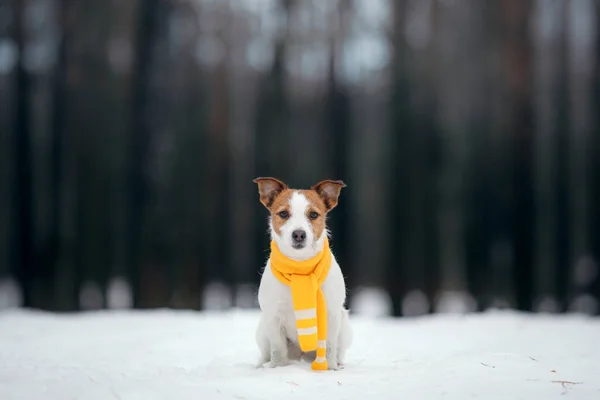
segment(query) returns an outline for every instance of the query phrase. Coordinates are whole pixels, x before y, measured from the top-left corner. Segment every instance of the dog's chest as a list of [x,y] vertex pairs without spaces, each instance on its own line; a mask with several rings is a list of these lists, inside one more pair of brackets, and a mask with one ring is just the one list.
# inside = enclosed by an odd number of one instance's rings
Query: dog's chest
[[[259,306],[263,312],[278,313],[289,315],[295,320],[291,292],[290,287],[280,282],[273,274],[271,270],[270,261],[268,261],[266,265],[262,276],[258,294]],[[322,286],[322,290],[327,304],[327,309],[337,309],[342,306],[345,300],[345,285],[344,280],[338,265],[334,259],[328,275]]]
[[265,267],[261,280],[258,297],[260,308],[264,311],[275,311],[282,312],[286,311],[293,312],[293,307],[290,287],[282,283],[273,275],[269,261]]
[[[291,290],[289,286],[282,283],[273,275],[269,261],[266,265],[262,276],[258,294],[259,305],[263,313],[267,314],[276,320],[283,328],[288,338],[296,343],[297,339],[297,334],[295,313],[292,300]],[[333,317],[338,314],[345,301],[345,286],[344,279],[338,264],[334,259],[327,277],[321,288],[326,301],[329,317]]]

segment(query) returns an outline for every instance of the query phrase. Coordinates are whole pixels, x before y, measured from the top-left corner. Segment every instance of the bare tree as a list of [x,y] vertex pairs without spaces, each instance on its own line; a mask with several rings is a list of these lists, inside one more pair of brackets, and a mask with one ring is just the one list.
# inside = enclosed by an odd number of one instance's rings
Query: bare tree
[[552,298],[556,290],[557,261],[556,257],[557,219],[557,197],[556,193],[557,173],[557,123],[560,113],[558,93],[560,78],[564,78],[564,72],[565,46],[565,10],[561,4],[548,5],[538,0],[534,22],[536,34],[534,52],[536,69],[534,82],[535,86],[536,126],[536,146],[535,150],[536,176],[535,180],[536,200],[535,208],[536,250],[534,265],[535,271],[533,293],[535,303],[533,308],[554,311],[557,305]]
[[556,85],[555,100],[557,109],[556,122],[556,139],[555,158],[556,162],[555,169],[556,179],[554,187],[554,195],[556,199],[556,207],[553,211],[556,215],[556,221],[555,252],[554,256],[557,262],[555,280],[555,292],[559,308],[558,311],[565,311],[570,295],[570,276],[569,272],[571,241],[569,230],[570,209],[569,211],[568,170],[569,115],[568,90],[569,86],[568,69],[568,55],[569,51],[567,37],[567,2],[561,2],[562,18],[562,28],[559,41],[559,64],[556,79]]
[[34,254],[34,231],[32,201],[32,169],[31,146],[31,126],[32,114],[30,105],[31,77],[25,67],[26,30],[25,25],[25,2],[20,0],[14,0],[14,38],[17,48],[18,58],[15,71],[15,88],[14,136],[14,189],[13,206],[15,210],[13,220],[13,237],[14,243],[11,247],[14,252],[13,264],[17,266],[17,275],[23,291],[23,306],[28,307],[37,306],[34,291],[37,282],[36,265]]
[[[57,274],[61,269],[59,263],[66,263],[67,251],[62,240],[62,199],[64,195],[64,189],[63,185],[65,164],[63,160],[65,145],[67,89],[67,50],[68,32],[70,25],[68,10],[69,0],[60,0],[58,4],[58,18],[59,40],[53,82],[51,128],[51,148],[50,171],[51,177],[50,210],[50,222],[45,263],[45,268],[51,276],[56,286],[55,291],[55,299],[60,302],[55,306],[63,310],[74,306],[75,304],[67,305],[63,298],[67,293],[74,294],[74,290],[69,289],[65,279],[58,279]],[[74,269],[73,260],[71,257],[70,262],[70,269]],[[73,297],[69,303],[73,303],[77,299]]]
[[142,245],[141,241],[143,220],[147,204],[148,184],[145,173],[146,159],[149,144],[150,128],[148,121],[149,87],[153,57],[153,51],[156,38],[156,21],[158,6],[161,0],[139,1],[135,39],[135,43],[132,79],[132,94],[131,135],[129,143],[128,162],[127,166],[129,194],[128,221],[128,253],[127,262],[132,282],[134,306],[140,306],[140,268]]
[[[596,112],[592,128],[592,136],[591,151],[592,157],[590,183],[590,196],[591,214],[589,227],[591,231],[591,237],[590,237],[592,252],[595,261],[596,275],[595,280],[592,285],[592,290],[597,301],[600,301],[600,113]],[[600,1],[596,1],[596,34],[595,65],[594,102],[596,109],[600,104]],[[597,312],[600,316],[600,307],[598,307]]]
[[513,204],[511,212],[511,239],[514,250],[514,282],[516,289],[516,307],[522,310],[531,310],[532,304],[531,293],[532,289],[534,216],[533,189],[533,160],[534,122],[532,104],[532,56],[529,24],[532,7],[532,1],[510,0],[501,3],[500,12],[501,23],[504,31],[504,53],[506,61],[505,67],[506,81],[508,86],[510,124],[512,134],[509,139],[511,144],[511,164],[510,169],[512,185],[511,192],[511,203]]
[[408,216],[406,198],[404,194],[409,190],[407,172],[409,167],[408,161],[409,138],[407,134],[412,128],[410,108],[408,67],[407,62],[408,45],[405,41],[403,28],[406,15],[407,2],[393,2],[393,15],[392,19],[394,28],[391,41],[393,46],[392,67],[392,94],[390,115],[392,116],[391,127],[392,133],[395,137],[394,150],[396,154],[396,166],[391,173],[396,182],[390,192],[390,196],[396,200],[393,218],[396,223],[390,224],[393,250],[391,256],[391,261],[386,280],[388,284],[386,288],[390,294],[392,302],[393,316],[402,316],[402,301],[407,291],[408,281],[408,267],[398,262],[403,256],[404,244],[408,238],[407,220]]

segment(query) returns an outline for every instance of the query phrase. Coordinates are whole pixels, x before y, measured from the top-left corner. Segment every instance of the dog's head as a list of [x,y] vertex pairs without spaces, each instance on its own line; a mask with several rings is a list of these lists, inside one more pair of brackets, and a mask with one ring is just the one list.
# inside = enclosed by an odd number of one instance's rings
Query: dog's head
[[327,180],[319,182],[308,190],[299,190],[291,189],[284,183],[274,178],[256,178],[253,182],[257,183],[261,202],[270,211],[269,225],[272,239],[276,242],[281,252],[287,257],[300,260],[310,258],[316,255],[322,248],[324,240],[327,234],[326,219],[327,213],[337,205],[341,189],[346,186],[342,181]]

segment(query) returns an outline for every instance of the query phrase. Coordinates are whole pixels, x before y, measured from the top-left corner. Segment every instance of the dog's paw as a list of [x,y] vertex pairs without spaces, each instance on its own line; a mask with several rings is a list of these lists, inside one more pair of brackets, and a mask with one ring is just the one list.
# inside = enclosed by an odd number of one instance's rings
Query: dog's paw
[[272,360],[264,364],[264,367],[267,368],[271,368],[284,367],[290,364],[290,361],[288,360],[278,360],[276,361]]
[[339,363],[335,362],[329,362],[328,360],[328,370],[332,370],[336,371],[339,370],[343,368]]
[[330,361],[328,359],[328,370],[340,370],[344,369],[344,365],[342,362]]
[[261,355],[255,364],[256,368],[263,368],[266,363],[270,361],[270,357],[267,355]]

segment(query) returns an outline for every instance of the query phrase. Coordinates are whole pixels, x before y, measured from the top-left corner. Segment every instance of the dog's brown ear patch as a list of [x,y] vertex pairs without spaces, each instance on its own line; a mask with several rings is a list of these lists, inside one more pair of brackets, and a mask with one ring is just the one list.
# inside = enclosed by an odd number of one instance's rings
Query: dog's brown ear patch
[[260,201],[265,207],[269,208],[273,203],[276,197],[283,191],[287,189],[287,185],[284,183],[274,178],[268,177],[260,177],[253,180],[254,183],[257,183],[259,190]]
[[311,190],[314,190],[320,197],[323,201],[328,211],[332,209],[337,205],[339,196],[342,188],[346,186],[344,182],[340,180],[324,180],[311,187]]

